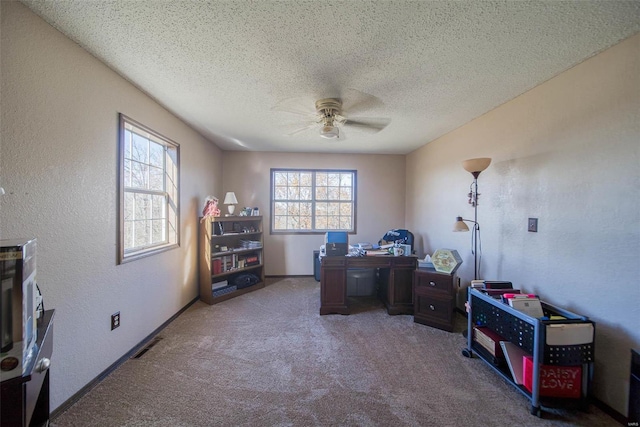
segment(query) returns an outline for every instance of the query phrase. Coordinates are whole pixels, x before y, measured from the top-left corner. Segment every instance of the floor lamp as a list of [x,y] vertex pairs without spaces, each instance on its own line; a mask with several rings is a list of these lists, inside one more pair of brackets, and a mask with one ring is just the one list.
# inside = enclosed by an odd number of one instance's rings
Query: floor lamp
[[470,204],[474,207],[474,220],[465,219],[460,216],[456,217],[453,231],[458,232],[471,231],[465,222],[473,223],[473,231],[472,240],[474,259],[474,280],[479,280],[479,271],[480,269],[478,253],[478,248],[480,233],[477,211],[479,193],[478,192],[478,176],[491,164],[491,158],[478,158],[474,159],[466,160],[463,163],[463,168],[472,174],[474,178],[468,195]]

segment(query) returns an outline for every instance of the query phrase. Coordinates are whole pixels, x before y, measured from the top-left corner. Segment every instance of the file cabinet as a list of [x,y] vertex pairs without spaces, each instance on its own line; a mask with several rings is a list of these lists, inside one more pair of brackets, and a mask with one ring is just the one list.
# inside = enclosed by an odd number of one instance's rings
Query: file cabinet
[[455,315],[455,310],[456,290],[454,282],[454,275],[450,274],[437,272],[433,269],[420,268],[415,270],[413,284],[414,306],[414,322],[426,325],[447,331],[453,331]]

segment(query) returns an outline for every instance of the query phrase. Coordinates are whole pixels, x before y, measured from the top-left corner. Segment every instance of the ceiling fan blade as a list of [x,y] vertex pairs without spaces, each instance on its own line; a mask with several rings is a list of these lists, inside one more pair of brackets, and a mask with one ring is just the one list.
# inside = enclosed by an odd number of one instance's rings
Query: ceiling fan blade
[[301,128],[298,128],[292,131],[288,132],[285,133],[286,136],[293,136],[309,130],[315,128],[319,127],[318,123],[316,122],[312,122]]
[[274,106],[272,108],[273,111],[278,111],[290,113],[304,116],[313,117],[317,116],[317,113],[315,109],[315,101],[312,99],[304,97],[299,97],[297,98],[291,98],[285,99],[279,102]]
[[351,88],[347,88],[341,93],[342,107],[342,111],[344,114],[353,116],[374,110],[384,108],[385,104],[377,97]]
[[385,118],[361,118],[357,119],[348,119],[344,122],[343,126],[360,131],[370,133],[376,133],[381,131],[385,128],[391,123],[391,119]]

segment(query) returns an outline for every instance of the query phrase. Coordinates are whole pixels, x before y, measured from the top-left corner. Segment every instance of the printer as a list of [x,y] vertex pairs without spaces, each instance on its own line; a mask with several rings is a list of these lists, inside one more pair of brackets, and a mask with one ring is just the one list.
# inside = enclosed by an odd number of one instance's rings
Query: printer
[[325,232],[325,242],[320,248],[320,258],[327,256],[345,256],[349,252],[348,237],[348,233],[340,231]]

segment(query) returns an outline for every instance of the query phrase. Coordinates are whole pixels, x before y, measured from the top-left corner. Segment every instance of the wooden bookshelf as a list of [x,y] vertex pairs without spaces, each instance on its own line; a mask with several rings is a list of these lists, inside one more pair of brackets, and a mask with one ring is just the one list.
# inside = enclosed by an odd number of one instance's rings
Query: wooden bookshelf
[[[264,287],[263,227],[263,216],[230,216],[201,219],[199,235],[199,277],[200,299],[209,304],[215,304]],[[255,275],[257,279],[257,283],[244,287],[238,287],[237,276],[244,273]]]

